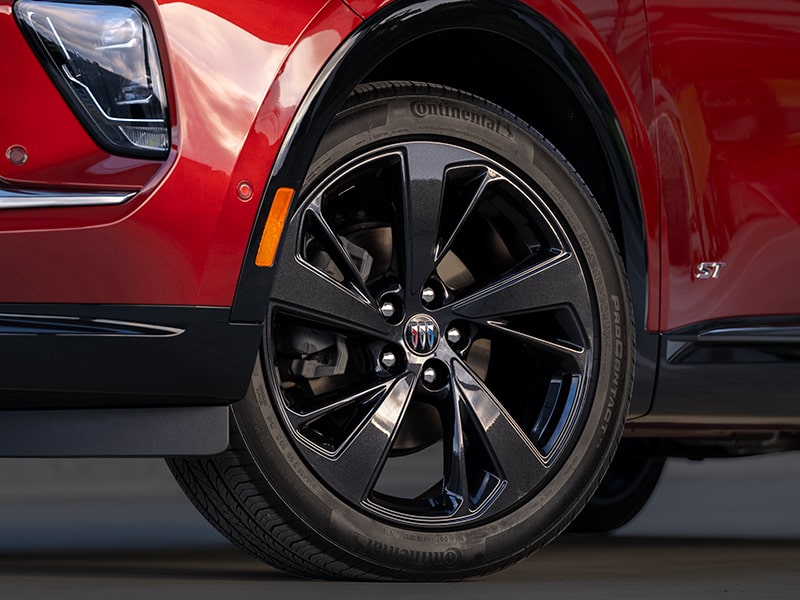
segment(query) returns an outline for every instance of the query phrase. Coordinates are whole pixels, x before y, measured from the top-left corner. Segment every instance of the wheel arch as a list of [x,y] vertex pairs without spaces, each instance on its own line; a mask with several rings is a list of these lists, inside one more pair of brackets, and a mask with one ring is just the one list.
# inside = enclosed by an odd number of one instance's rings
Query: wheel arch
[[[252,322],[263,319],[265,302],[272,284],[272,269],[255,267],[255,257],[274,193],[281,187],[299,189],[321,138],[340,107],[358,83],[383,79],[416,79],[460,88],[498,103],[539,129],[573,164],[595,194],[612,227],[628,270],[637,327],[637,350],[639,357],[631,417],[647,413],[652,397],[658,338],[645,332],[657,327],[658,244],[657,240],[658,192],[654,158],[646,129],[631,92],[602,41],[583,15],[561,2],[539,3],[536,10],[517,1],[489,0],[479,3],[461,0],[445,3],[410,0],[394,2],[370,15],[339,47],[317,76],[298,109],[278,152],[249,242],[231,313],[232,320]],[[544,98],[536,94],[533,80],[520,81],[514,74],[532,72],[549,84]],[[605,160],[595,160],[599,151]]]

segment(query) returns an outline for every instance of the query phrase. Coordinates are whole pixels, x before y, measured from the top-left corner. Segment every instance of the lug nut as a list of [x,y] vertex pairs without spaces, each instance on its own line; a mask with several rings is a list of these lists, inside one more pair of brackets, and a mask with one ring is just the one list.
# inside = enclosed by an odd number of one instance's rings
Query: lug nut
[[435,291],[431,287],[427,287],[422,290],[421,295],[422,300],[426,303],[430,303],[434,301],[436,297]]
[[423,370],[422,377],[424,382],[430,385],[434,383],[437,378],[437,374],[435,368],[429,367]]
[[380,358],[380,362],[382,366],[386,369],[390,369],[396,365],[397,361],[396,355],[392,352],[387,351],[382,354]]
[[382,304],[380,308],[381,314],[386,318],[390,318],[394,316],[396,312],[396,306],[392,303],[387,301]]
[[446,335],[446,339],[452,344],[456,344],[461,341],[462,337],[461,332],[456,328],[452,328],[447,331]]

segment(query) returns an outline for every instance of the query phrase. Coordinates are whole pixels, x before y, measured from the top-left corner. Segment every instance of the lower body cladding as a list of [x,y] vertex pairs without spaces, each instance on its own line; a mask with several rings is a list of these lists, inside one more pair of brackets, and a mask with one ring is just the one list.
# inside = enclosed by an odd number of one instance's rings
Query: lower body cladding
[[0,456],[8,457],[93,456],[180,456],[218,454],[228,447],[228,420],[229,408],[225,406],[201,406],[199,407],[111,409],[45,410],[10,410],[0,412]]
[[629,422],[627,432],[650,437],[704,437],[713,432],[723,433],[755,431],[800,431],[800,384],[797,377],[800,364],[800,320],[795,316],[782,316],[725,320],[699,324],[663,335],[655,396],[652,409],[647,415]]
[[141,456],[208,455],[223,451],[228,446],[228,405],[246,394],[263,327],[258,324],[230,324],[228,308],[135,306],[45,305],[3,305],[0,312],[0,456]]
[[[3,305],[0,315],[0,456],[149,456],[208,455],[223,451],[228,444],[229,405],[245,396],[263,331],[263,324],[230,324],[228,308],[143,306],[43,305]],[[784,318],[757,325],[736,320],[664,335],[655,400],[648,415],[630,420],[626,429],[626,436],[668,438],[715,438],[735,432],[800,431],[800,386],[797,382],[799,328]]]

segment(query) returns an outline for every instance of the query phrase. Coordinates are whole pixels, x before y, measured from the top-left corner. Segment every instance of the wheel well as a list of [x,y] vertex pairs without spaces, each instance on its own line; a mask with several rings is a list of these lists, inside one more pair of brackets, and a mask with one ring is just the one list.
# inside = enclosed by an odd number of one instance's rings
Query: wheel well
[[567,158],[586,183],[604,212],[624,257],[623,229],[608,164],[605,159],[600,141],[587,114],[571,89],[550,65],[536,54],[514,41],[501,35],[481,30],[465,29],[436,32],[417,39],[399,48],[385,59],[365,78],[364,82],[387,80],[413,80],[445,85],[466,91],[489,100],[511,112],[538,130]]

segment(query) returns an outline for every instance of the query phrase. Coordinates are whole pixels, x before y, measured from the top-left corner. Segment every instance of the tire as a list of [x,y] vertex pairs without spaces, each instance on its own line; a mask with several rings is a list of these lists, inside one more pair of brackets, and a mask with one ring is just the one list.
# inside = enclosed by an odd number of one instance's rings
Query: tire
[[629,400],[633,370],[632,312],[622,263],[608,227],[589,191],[565,159],[533,129],[500,108],[463,92],[427,84],[388,82],[359,87],[338,115],[317,152],[284,235],[268,306],[262,348],[247,397],[233,406],[232,446],[226,453],[209,459],[171,461],[172,468],[188,495],[213,524],[243,549],[275,566],[303,576],[358,579],[453,580],[490,573],[522,559],[558,535],[585,504],[606,469],[620,437]]
[[610,466],[593,497],[571,525],[569,531],[575,533],[607,533],[619,528],[631,521],[645,506],[652,494],[659,480],[666,461],[666,457],[652,454],[646,446],[636,440],[625,440],[621,444]]

